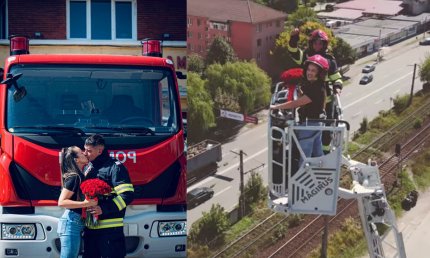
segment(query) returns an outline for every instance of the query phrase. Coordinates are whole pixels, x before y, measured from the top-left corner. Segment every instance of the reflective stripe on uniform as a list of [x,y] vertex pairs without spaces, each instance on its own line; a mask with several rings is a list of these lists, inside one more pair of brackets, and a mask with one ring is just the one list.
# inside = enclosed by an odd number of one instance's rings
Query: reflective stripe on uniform
[[131,191],[134,192],[134,189],[132,184],[121,184],[119,185],[115,187],[114,186],[114,191],[118,194],[120,194],[127,191]]
[[289,52],[294,53],[299,52],[300,55],[298,60],[297,60],[293,58],[292,59],[296,64],[301,65],[303,58],[303,51],[301,51],[297,48],[290,47],[288,44],[287,48]]
[[335,83],[342,85],[343,83],[344,82],[340,79],[338,79],[334,81],[333,84],[337,84]]
[[289,51],[293,53],[297,52],[299,50],[296,46],[295,48],[290,46],[289,43],[287,47],[288,51]]
[[126,204],[121,196],[117,195],[119,196],[116,196],[116,197],[112,199],[114,203],[115,203],[119,210],[120,211],[124,209],[125,207],[126,209]]
[[97,223],[99,223],[95,226],[86,226],[90,229],[100,229],[117,227],[121,227],[124,225],[123,222],[123,218],[115,218],[113,219],[98,220]]
[[335,73],[330,75],[329,78],[330,81],[334,81],[338,80],[342,78],[341,74],[338,72]]

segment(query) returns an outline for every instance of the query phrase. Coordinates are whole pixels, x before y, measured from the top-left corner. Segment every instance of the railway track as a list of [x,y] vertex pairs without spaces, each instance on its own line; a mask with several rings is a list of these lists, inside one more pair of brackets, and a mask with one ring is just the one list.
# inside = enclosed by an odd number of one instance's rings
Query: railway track
[[[305,257],[309,250],[309,246],[315,247],[320,243],[321,237],[321,233],[324,228],[324,216],[320,215],[309,224],[305,225],[302,231],[292,237],[280,247],[268,256],[269,258],[282,257]],[[428,124],[418,132],[403,145],[400,157],[395,154],[390,156],[379,165],[379,169],[382,181],[387,185],[393,183],[396,177],[393,173],[393,170],[397,167],[399,163],[406,160],[427,141],[430,139],[430,124]],[[338,213],[329,219],[329,225],[337,227],[346,218],[350,216],[354,217],[358,217],[357,213],[358,209],[355,200],[351,200],[339,199],[338,204]]]
[[255,243],[255,242],[260,240],[262,235],[266,235],[269,231],[270,232],[282,223],[286,223],[288,217],[276,213],[272,213],[271,215],[258,224],[253,228],[221,250],[214,255],[213,258],[220,257],[218,258],[224,257],[228,258],[237,257]]
[[[357,205],[355,200],[351,200],[339,199],[337,206],[338,208],[338,213],[332,217],[309,215],[304,216],[304,223],[293,230],[289,229],[286,236],[291,235],[285,243],[278,247],[273,251],[260,253],[258,257],[304,257],[315,247],[321,243],[321,234],[327,219],[331,228],[337,228],[347,217],[357,217],[358,211]],[[405,137],[404,132],[412,128],[415,120],[421,117],[427,117],[430,113],[430,101],[419,109],[412,113],[404,120],[381,136],[359,151],[353,157],[354,160],[358,160],[365,161],[374,156],[380,150],[386,150],[393,146]],[[213,257],[249,257],[246,251],[253,245],[256,245],[265,235],[274,230],[279,224],[284,223],[287,217],[281,215],[284,219],[279,219],[274,220],[275,212],[273,214],[238,239],[231,243],[226,247],[216,253]],[[381,179],[388,184],[392,184],[396,177],[392,170],[413,154],[416,149],[429,139],[430,135],[430,124],[428,124],[406,142],[402,147],[400,156],[392,155],[382,161],[379,166]]]

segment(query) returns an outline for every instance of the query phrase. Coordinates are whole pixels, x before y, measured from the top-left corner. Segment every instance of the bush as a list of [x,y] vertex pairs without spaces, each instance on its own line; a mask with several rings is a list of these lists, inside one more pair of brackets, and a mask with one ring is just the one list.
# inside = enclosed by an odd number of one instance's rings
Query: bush
[[252,170],[250,179],[247,182],[244,188],[245,213],[246,214],[252,213],[255,207],[256,207],[257,203],[263,200],[267,197],[267,191],[265,186],[264,185],[262,176],[254,171],[253,172]]
[[303,215],[293,214],[295,215],[291,215],[288,222],[289,222],[289,228],[295,227],[299,225],[303,219],[302,216]]
[[373,128],[371,129],[387,130],[396,124],[397,121],[391,117],[385,116],[379,116],[370,122],[368,127]]
[[203,212],[203,217],[194,223],[191,228],[188,239],[191,245],[195,244],[203,246],[206,245],[213,247],[223,245],[225,238],[227,229],[230,227],[230,223],[228,219],[227,214],[224,209],[220,204],[213,204],[209,212]]
[[414,126],[413,124],[414,129],[418,129],[422,127],[422,123],[423,123],[422,119],[416,119],[414,122]]
[[393,109],[396,113],[396,114],[400,114],[402,112],[406,109],[409,101],[409,95],[406,95],[402,97],[397,96],[393,101],[394,106]]
[[279,225],[275,230],[273,233],[272,238],[272,243],[276,243],[279,240],[285,237],[287,232],[287,230],[284,225]]
[[367,132],[368,128],[368,121],[367,117],[366,118],[365,116],[360,124],[359,132],[362,134],[365,134],[363,133]]

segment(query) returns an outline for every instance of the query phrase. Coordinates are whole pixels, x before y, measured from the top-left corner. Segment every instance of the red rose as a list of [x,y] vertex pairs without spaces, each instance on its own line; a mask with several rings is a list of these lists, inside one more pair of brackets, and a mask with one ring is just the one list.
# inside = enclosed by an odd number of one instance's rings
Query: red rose
[[[111,186],[104,181],[100,179],[96,178],[97,179],[93,179],[85,180],[80,186],[82,192],[85,196],[86,199],[93,199],[97,200],[99,196],[103,195],[110,194],[112,190]],[[86,208],[83,208],[82,216],[85,220],[86,227],[87,226],[94,226],[98,224],[98,217],[97,215],[93,215],[89,212],[88,212]]]

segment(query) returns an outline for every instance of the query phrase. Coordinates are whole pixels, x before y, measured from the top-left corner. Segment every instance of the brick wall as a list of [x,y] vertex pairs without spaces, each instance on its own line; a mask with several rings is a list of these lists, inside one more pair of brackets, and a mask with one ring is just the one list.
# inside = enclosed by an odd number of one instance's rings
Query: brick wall
[[[40,31],[43,39],[66,39],[66,0],[39,0],[35,1],[23,0],[8,1],[9,35],[25,35],[31,38],[35,38],[35,33]],[[137,0],[137,39],[140,40],[144,38],[156,38],[160,39],[163,33],[171,34],[169,40],[180,41],[186,41],[186,0]]]
[[160,39],[163,33],[170,33],[170,40],[181,41],[186,41],[186,0],[138,0],[137,5],[137,11],[138,15],[137,22],[137,36],[138,40],[145,38],[156,38]]
[[35,1],[21,0],[8,1],[9,35],[25,35],[31,38],[35,38],[34,32],[41,32],[44,39],[66,39],[66,0],[39,0]]

